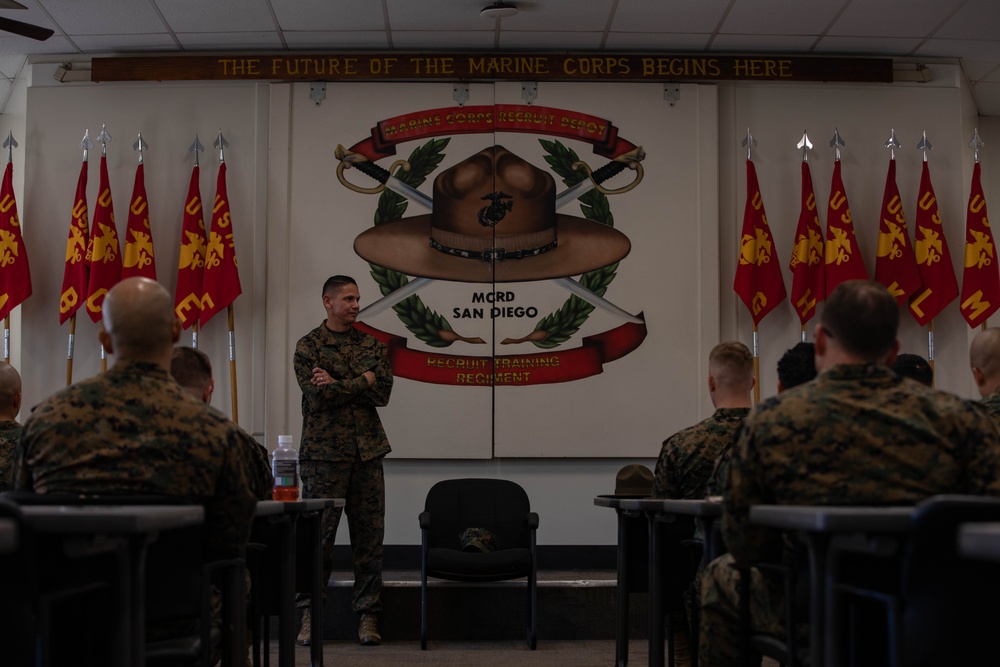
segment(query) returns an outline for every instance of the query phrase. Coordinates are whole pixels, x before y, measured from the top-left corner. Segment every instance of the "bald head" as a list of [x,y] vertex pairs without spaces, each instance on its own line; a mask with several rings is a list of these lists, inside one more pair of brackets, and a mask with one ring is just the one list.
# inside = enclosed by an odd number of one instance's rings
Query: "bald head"
[[970,365],[979,391],[982,396],[990,395],[1000,388],[1000,328],[989,328],[979,332],[972,341],[970,348]]
[[20,410],[21,402],[21,379],[17,370],[7,362],[0,361],[0,419],[14,419]]
[[173,301],[168,291],[160,284],[147,278],[133,277],[120,281],[108,293],[102,306],[104,330],[102,340],[109,352],[113,353],[121,360],[139,360],[154,361],[168,368],[172,345],[179,337],[180,325],[174,314]]
[[728,341],[716,345],[711,351],[709,357],[709,387],[713,405],[718,408],[750,407],[750,393],[754,383],[752,354],[747,346],[737,341]]

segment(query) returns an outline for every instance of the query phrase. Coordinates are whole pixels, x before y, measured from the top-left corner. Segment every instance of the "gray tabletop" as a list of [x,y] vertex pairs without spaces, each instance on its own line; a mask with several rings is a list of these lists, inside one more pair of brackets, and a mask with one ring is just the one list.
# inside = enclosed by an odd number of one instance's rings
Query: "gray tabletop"
[[713,517],[721,516],[722,506],[720,502],[703,499],[676,499],[642,498],[614,496],[596,496],[593,503],[598,506],[627,510],[634,510],[646,512],[660,512],[690,516]]
[[292,512],[298,512],[313,511],[336,507],[343,507],[345,504],[345,499],[341,498],[320,498],[316,499],[303,499],[295,501],[258,501],[255,516],[259,517]]
[[854,531],[867,532],[902,532],[906,529],[915,507],[889,506],[804,506],[780,505],[755,505],[750,508],[750,521],[754,524],[786,530],[798,530],[817,533],[828,533]]
[[1000,523],[994,522],[973,522],[963,524],[959,527],[958,540],[958,551],[964,556],[980,559],[1000,561]]
[[17,549],[19,541],[18,526],[13,519],[0,519],[0,554],[8,554],[13,552]]
[[96,532],[132,534],[199,525],[204,522],[204,508],[197,505],[80,505],[76,506],[58,505],[28,505],[20,507],[26,522],[37,533],[92,533]]

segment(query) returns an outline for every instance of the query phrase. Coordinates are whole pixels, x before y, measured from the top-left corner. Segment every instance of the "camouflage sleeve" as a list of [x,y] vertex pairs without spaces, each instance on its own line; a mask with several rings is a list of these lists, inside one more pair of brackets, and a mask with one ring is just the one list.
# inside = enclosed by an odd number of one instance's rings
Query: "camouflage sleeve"
[[312,411],[317,411],[346,404],[352,400],[354,392],[345,390],[344,383],[340,382],[323,387],[314,386],[311,381],[313,375],[312,370],[320,365],[318,350],[308,336],[298,341],[293,358],[293,367],[298,384],[305,400]]
[[242,439],[248,455],[249,473],[251,488],[257,500],[271,500],[274,481],[268,458],[268,450],[247,433],[241,432]]
[[972,424],[962,441],[961,445],[967,459],[964,468],[969,478],[967,484],[970,492],[987,495],[1000,496],[1000,434],[997,423],[984,411],[980,404],[968,400],[967,405]]
[[394,382],[394,378],[387,354],[387,349],[384,344],[378,342],[378,346],[380,354],[377,359],[376,365],[369,370],[373,370],[376,376],[376,380],[370,389],[370,394],[374,404],[377,408],[388,404]]
[[256,506],[256,499],[253,494],[249,477],[249,463],[246,450],[241,444],[237,428],[233,428],[227,433],[221,468],[214,496],[206,502],[206,525],[209,530],[209,546],[215,557],[230,557],[246,544]]
[[679,489],[671,473],[673,467],[670,460],[672,438],[669,438],[663,442],[659,456],[655,467],[653,484],[652,497],[657,498],[678,498]]
[[15,447],[13,454],[13,458],[11,480],[11,489],[17,491],[32,491],[34,490],[31,472],[26,460],[26,452],[27,446],[26,439],[27,429],[24,429],[21,434]]
[[727,548],[740,565],[763,561],[773,561],[779,559],[782,546],[780,534],[772,530],[752,525],[749,518],[750,506],[757,504],[766,504],[771,502],[767,489],[764,467],[760,457],[759,448],[755,446],[753,425],[748,424],[742,432],[729,468],[729,486],[723,498],[722,536]]

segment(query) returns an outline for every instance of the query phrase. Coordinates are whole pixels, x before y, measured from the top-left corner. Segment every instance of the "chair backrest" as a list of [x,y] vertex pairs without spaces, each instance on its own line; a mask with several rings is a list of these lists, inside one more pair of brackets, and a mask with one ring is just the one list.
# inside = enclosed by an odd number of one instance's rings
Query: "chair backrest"
[[974,521],[1000,521],[1000,498],[973,496],[943,495],[928,499],[918,505],[911,521],[903,561],[901,592],[906,626],[904,656],[909,664],[943,664],[958,659],[960,664],[975,664],[995,649],[995,642],[990,640],[1000,620],[997,604],[1000,593],[1000,574],[994,564],[965,559],[957,553],[957,531],[962,523]]
[[34,535],[25,527],[20,509],[12,502],[0,498],[0,518],[13,521],[17,531],[17,549],[0,557],[0,642],[4,647],[5,663],[8,659],[12,665],[31,664],[33,660],[33,639],[37,622],[38,579],[36,569],[37,564],[34,547]]
[[530,506],[528,496],[522,487],[509,480],[485,478],[465,478],[440,481],[429,489],[425,502],[425,510],[432,516],[432,523],[428,535],[428,547],[460,549],[460,534],[467,528],[486,528],[497,537],[497,549],[516,548],[528,548],[530,544],[530,534],[527,523]]

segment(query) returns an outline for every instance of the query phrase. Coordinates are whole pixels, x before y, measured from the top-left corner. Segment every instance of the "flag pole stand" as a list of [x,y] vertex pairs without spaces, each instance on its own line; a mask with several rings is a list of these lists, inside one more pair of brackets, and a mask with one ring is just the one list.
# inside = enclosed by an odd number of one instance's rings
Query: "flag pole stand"
[[800,335],[800,339],[803,343],[807,342],[807,328],[805,324],[802,324],[801,327]]
[[754,385],[754,405],[759,404],[760,398],[760,378],[759,349],[758,326],[755,322],[752,329],[753,338],[753,363]]
[[[101,368],[102,373],[107,371],[107,354],[105,349],[103,343],[99,343],[100,348]],[[103,324],[103,318],[102,318],[99,331],[102,333],[105,331]]]
[[196,319],[192,326],[192,346],[194,349],[198,349],[198,339],[199,327],[199,323]]
[[9,314],[4,317],[4,361],[9,364],[10,361],[10,318]]
[[229,339],[229,355],[231,383],[232,421],[238,424],[237,376],[235,348],[234,313],[233,305],[231,304],[227,307],[228,315]]
[[68,350],[67,361],[66,382],[66,386],[70,386],[72,383],[73,368],[74,348],[75,336],[76,314],[74,313],[70,318],[70,325],[68,337]]

